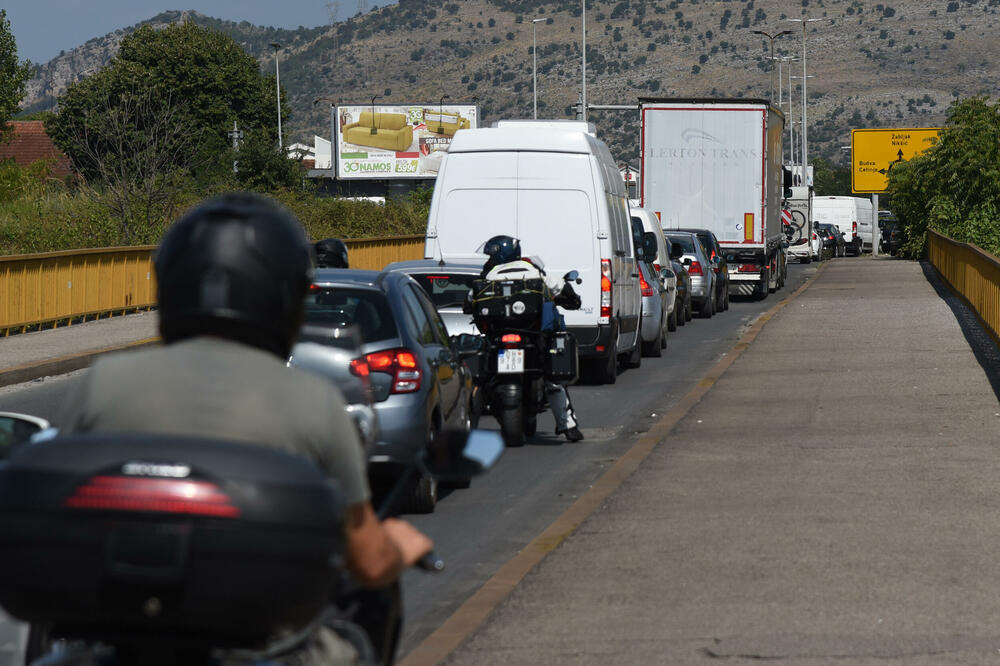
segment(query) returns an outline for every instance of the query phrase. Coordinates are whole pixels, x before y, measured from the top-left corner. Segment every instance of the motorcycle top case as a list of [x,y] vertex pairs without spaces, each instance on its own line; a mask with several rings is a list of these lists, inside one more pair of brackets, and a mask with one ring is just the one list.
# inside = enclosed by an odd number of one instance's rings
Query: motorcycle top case
[[0,606],[19,620],[53,624],[67,635],[101,635],[105,632],[168,632],[179,637],[209,637],[218,645],[254,646],[306,625],[320,613],[337,590],[344,551],[344,502],[335,484],[307,459],[267,447],[194,438],[140,434],[91,434],[60,437],[18,449],[0,469]]
[[550,334],[548,348],[545,354],[545,373],[548,378],[556,381],[572,383],[578,379],[579,368],[577,342],[572,333],[561,331]]
[[490,320],[503,319],[505,325],[513,328],[530,327],[539,321],[546,298],[545,292],[546,286],[542,279],[508,279],[503,280],[474,280],[472,287],[472,312],[475,321],[480,330],[486,330],[479,325],[482,320],[487,327]]

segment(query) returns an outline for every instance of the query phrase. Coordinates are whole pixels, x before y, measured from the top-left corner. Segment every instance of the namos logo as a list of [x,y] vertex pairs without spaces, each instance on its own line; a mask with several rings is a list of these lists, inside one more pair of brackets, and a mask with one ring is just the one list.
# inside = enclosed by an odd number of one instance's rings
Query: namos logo
[[350,161],[343,164],[343,170],[347,173],[393,173],[393,162],[368,162]]

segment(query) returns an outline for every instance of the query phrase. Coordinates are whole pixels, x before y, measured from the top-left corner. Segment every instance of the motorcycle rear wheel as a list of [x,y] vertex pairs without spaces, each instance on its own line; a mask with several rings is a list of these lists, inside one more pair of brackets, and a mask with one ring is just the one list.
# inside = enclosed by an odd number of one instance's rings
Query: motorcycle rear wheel
[[523,414],[524,410],[523,402],[514,407],[503,407],[497,417],[505,444],[509,447],[518,447],[524,445],[525,423]]

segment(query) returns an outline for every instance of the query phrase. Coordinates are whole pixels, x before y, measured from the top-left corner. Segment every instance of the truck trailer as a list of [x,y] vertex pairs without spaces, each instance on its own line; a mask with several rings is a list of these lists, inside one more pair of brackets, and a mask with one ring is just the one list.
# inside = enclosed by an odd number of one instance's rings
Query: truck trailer
[[642,206],[656,213],[663,229],[702,228],[711,230],[718,239],[729,263],[730,294],[763,296],[781,286],[786,268],[784,247],[788,246],[782,228],[781,209],[784,181],[782,167],[782,140],[785,116],[763,99],[705,99],[641,98],[640,103],[642,152],[641,171]]

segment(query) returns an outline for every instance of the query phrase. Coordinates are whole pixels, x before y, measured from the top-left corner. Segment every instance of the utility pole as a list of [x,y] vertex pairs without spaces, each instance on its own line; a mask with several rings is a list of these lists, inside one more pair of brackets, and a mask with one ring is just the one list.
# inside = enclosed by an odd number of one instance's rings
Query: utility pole
[[279,151],[283,151],[282,123],[281,118],[280,76],[278,52],[281,46],[278,42],[271,42],[270,44],[275,53],[276,81],[276,87],[278,130],[278,143]]
[[807,82],[806,33],[807,23],[816,22],[823,20],[816,18],[794,18],[786,20],[793,22],[799,22],[802,26],[802,122],[801,133],[802,155],[802,178],[804,184],[808,184],[806,173],[808,161],[807,128]]
[[581,108],[582,120],[587,121],[586,91],[586,0],[582,0],[582,77]]
[[533,66],[532,70],[533,76],[533,118],[537,120],[537,49],[536,28],[536,24],[548,20],[545,18],[537,18],[532,20],[533,42],[533,47],[532,51],[533,59]]

